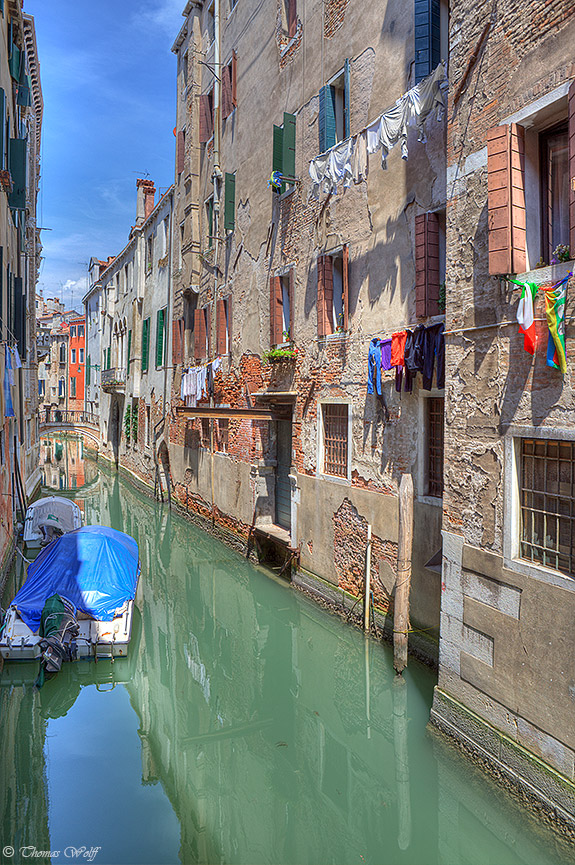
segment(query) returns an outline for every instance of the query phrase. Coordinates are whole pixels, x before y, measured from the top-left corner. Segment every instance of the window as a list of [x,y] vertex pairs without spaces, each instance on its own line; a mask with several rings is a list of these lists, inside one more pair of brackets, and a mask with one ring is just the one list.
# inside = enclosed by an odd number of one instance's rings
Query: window
[[76,326],[71,326],[70,329],[70,336],[72,339],[76,337]]
[[85,349],[81,348],[79,350],[79,362],[80,364],[84,363],[84,350]]
[[76,362],[76,349],[71,349],[71,364],[75,364]]
[[156,336],[156,351],[155,362],[156,368],[162,367],[164,363],[164,341],[165,319],[165,309],[161,309],[157,311]]
[[179,251],[179,255],[178,259],[179,269],[181,269],[183,265],[183,252],[185,232],[185,224],[186,223],[182,222],[179,227],[180,238]]
[[216,428],[215,445],[215,449],[219,452],[226,453],[228,452],[229,434],[229,423],[228,419],[218,419]]
[[168,253],[169,233],[169,217],[165,217],[162,223],[162,257],[166,257]]
[[295,152],[296,130],[296,116],[284,112],[282,126],[273,125],[272,172],[278,172],[284,178],[278,191],[283,193],[288,186],[292,187],[295,182]]
[[323,404],[321,408],[323,429],[323,474],[346,478],[348,477],[348,443],[349,421],[349,406],[345,404]]
[[206,143],[213,137],[213,87],[208,93],[200,95],[199,110],[199,139],[200,143]]
[[59,362],[62,364],[66,363],[66,348],[64,343],[61,343],[59,349]]
[[442,48],[441,41],[441,7],[440,0],[415,0],[415,83],[418,83],[432,72],[440,61]]
[[43,379],[39,379],[38,382],[38,393],[40,397],[44,396],[45,392],[45,382]]
[[205,207],[206,221],[207,231],[208,249],[212,249],[213,241],[213,195],[205,201]]
[[231,297],[218,299],[216,309],[217,316],[216,327],[216,354],[219,356],[228,354],[230,352],[231,342],[230,336],[231,330],[231,322],[230,318],[231,308]]
[[280,7],[282,32],[291,39],[295,36],[297,29],[297,0],[281,0]]
[[153,256],[154,238],[152,234],[147,238],[146,245],[146,271],[147,273],[151,272],[153,264]]
[[58,388],[58,397],[62,399],[65,395],[65,381],[63,378],[59,379]]
[[324,152],[337,143],[349,137],[350,133],[350,61],[346,59],[343,69],[339,72],[319,91],[319,144],[320,152]]
[[78,328],[78,337],[80,338],[84,338],[84,325],[79,325]]
[[293,269],[284,275],[272,277],[270,281],[270,339],[271,345],[276,345],[293,340],[293,305],[294,273]]
[[237,105],[237,60],[235,51],[233,51],[231,61],[222,67],[222,118],[225,119],[231,114]]
[[347,244],[340,250],[318,258],[318,281],[317,296],[318,336],[323,337],[337,332],[342,333],[346,332],[348,328],[348,296],[349,248]]
[[426,439],[425,460],[426,464],[425,479],[425,495],[441,498],[443,494],[443,467],[444,445],[444,397],[429,397],[424,400],[425,404]]
[[559,244],[569,246],[569,148],[567,124],[563,124],[539,135],[541,162],[540,178],[541,182],[541,200],[542,254],[544,261],[551,262],[554,251]]
[[149,352],[150,330],[150,318],[148,318],[143,321],[142,328],[142,371],[143,373],[148,371],[149,361]]
[[71,377],[70,382],[70,394],[71,398],[75,398],[76,396],[76,377]]
[[194,311],[194,355],[196,360],[202,360],[210,355],[211,310],[209,306]]
[[520,439],[520,536],[519,557],[533,563],[554,569],[569,576],[575,575],[575,442],[552,440]]
[[212,45],[215,39],[215,27],[214,4],[213,0],[212,1],[207,8],[204,22],[208,49]]
[[416,282],[416,316],[421,317],[433,316],[440,313],[440,285],[445,282],[445,213],[432,212],[417,215],[415,219],[415,260]]
[[210,419],[205,417],[201,419],[201,446],[205,448],[210,448]]

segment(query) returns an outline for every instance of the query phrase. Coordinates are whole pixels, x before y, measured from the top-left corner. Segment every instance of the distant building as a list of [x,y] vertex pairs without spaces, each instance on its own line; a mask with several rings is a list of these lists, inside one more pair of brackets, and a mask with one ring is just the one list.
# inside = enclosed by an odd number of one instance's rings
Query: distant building
[[84,411],[85,381],[85,350],[86,342],[85,333],[86,323],[85,316],[69,318],[69,350],[70,354],[68,371],[69,391],[68,410]]

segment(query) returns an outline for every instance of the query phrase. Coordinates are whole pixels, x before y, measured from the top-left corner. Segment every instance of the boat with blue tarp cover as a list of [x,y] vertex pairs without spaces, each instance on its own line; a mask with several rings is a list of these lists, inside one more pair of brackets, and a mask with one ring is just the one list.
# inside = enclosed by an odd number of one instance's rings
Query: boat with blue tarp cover
[[131,635],[135,599],[140,573],[138,547],[134,539],[127,534],[105,526],[86,526],[65,534],[47,546],[29,566],[26,580],[12,601],[4,617],[0,638],[0,655],[6,660],[25,660],[40,659],[47,673],[58,672],[63,661],[79,658],[114,658],[127,656]]

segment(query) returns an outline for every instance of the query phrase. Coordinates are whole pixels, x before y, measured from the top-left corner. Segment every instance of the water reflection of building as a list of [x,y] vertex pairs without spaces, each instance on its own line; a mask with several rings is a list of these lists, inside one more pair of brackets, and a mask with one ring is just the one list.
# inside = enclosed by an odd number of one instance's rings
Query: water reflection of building
[[97,473],[96,463],[84,461],[84,442],[81,437],[59,436],[50,436],[41,438],[40,459],[42,478],[42,485],[51,489],[70,490],[80,488],[95,478]]

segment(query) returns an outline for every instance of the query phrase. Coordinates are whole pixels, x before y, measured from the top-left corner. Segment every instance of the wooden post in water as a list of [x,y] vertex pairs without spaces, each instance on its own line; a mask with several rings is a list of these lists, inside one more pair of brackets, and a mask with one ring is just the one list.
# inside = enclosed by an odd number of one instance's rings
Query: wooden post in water
[[371,565],[371,552],[372,540],[371,542],[372,527],[368,523],[367,530],[366,563],[365,564],[365,592],[364,615],[364,630],[369,633],[370,627],[370,587]]
[[409,627],[409,602],[411,575],[411,566],[413,535],[413,483],[411,473],[402,474],[399,492],[399,526],[397,572],[394,609],[394,667],[397,673],[401,673],[407,665],[408,633]]

